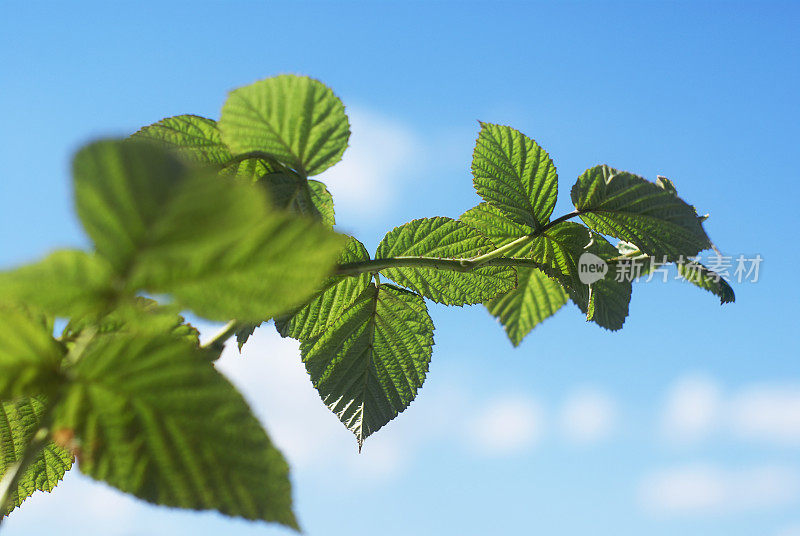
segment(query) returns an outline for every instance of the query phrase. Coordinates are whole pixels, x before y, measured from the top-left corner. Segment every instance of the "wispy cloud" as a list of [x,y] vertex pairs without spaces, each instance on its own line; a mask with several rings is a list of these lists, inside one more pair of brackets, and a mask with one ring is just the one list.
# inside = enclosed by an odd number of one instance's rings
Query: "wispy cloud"
[[544,412],[535,400],[526,395],[500,395],[482,405],[467,425],[467,438],[471,445],[479,454],[491,456],[500,456],[518,453],[526,450],[536,444],[542,435],[544,418]]
[[800,385],[759,384],[751,386],[737,393],[730,401],[728,410],[732,433],[739,438],[756,442],[767,442],[781,446],[800,447]]
[[582,445],[593,444],[607,439],[612,435],[617,424],[618,412],[615,400],[607,393],[595,387],[580,387],[569,394],[560,412],[560,422],[562,433],[568,441]]
[[707,464],[694,464],[665,469],[647,475],[641,483],[639,490],[640,503],[647,512],[659,516],[683,516],[753,512],[778,508],[793,504],[800,500],[800,473],[796,467],[771,465],[739,469],[729,469]]
[[728,438],[783,447],[800,447],[800,384],[779,382],[751,384],[725,394],[718,382],[709,377],[692,375],[679,379],[669,388],[661,419],[661,433],[668,442],[693,443],[706,439],[716,433],[723,434]]
[[699,375],[691,375],[679,379],[669,388],[663,410],[660,433],[670,442],[687,443],[698,441],[708,436],[715,428],[721,415],[722,398],[720,389],[715,381],[711,378]]

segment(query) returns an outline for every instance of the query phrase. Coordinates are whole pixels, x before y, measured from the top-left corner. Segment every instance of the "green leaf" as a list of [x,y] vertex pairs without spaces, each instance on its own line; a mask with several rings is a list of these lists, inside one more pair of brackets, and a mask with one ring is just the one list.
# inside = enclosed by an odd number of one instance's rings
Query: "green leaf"
[[146,141],[154,142],[177,152],[188,160],[202,164],[223,165],[231,160],[232,156],[226,145],[222,142],[220,134],[215,121],[195,115],[180,115],[166,118],[154,124],[144,127],[132,135],[131,138]]
[[266,187],[275,206],[296,213],[319,219],[322,219],[313,203],[309,186],[306,179],[291,172],[283,173],[279,172],[265,175],[258,182]]
[[74,341],[87,328],[93,329],[99,334],[106,334],[118,332],[125,332],[170,333],[199,347],[199,331],[185,321],[184,317],[179,314],[179,309],[171,305],[161,305],[157,301],[142,297],[136,297],[132,301],[123,303],[100,319],[85,317],[70,321],[64,330],[60,340]]
[[291,509],[291,495],[287,464],[252,413],[242,397],[193,344],[170,335],[119,333],[96,338],[71,370],[72,379],[54,413],[54,429],[63,434],[75,434],[80,471],[151,503],[200,510],[214,509],[226,515],[277,522],[296,528],[297,524]]
[[76,190],[79,214],[102,255],[109,259],[123,277],[130,295],[142,289],[157,294],[170,294],[180,304],[209,319],[224,321],[234,317],[243,322],[258,322],[299,305],[314,292],[333,267],[346,239],[309,219],[297,217],[272,207],[263,188],[202,173],[188,173],[175,159],[153,146],[139,143],[106,141],[93,144],[81,150],[75,160]]
[[[317,295],[298,311],[293,314],[283,316],[275,319],[276,328],[282,336],[303,340],[310,338],[320,333],[339,318],[356,300],[370,284],[371,277],[370,273],[362,273],[355,276],[341,276],[328,278]],[[351,237],[339,259],[339,264],[369,260],[369,254],[364,246],[355,238]]]
[[4,400],[18,397],[45,393],[56,387],[60,383],[59,366],[64,353],[62,348],[47,330],[46,325],[27,311],[7,306],[0,306],[0,399]]
[[237,346],[239,351],[241,352],[242,348],[253,334],[255,330],[262,324],[260,323],[252,323],[243,325],[238,329],[236,330],[235,335],[237,342]]
[[118,272],[124,273],[128,269],[136,254],[150,242],[150,235],[161,219],[171,200],[187,180],[189,170],[176,158],[164,150],[151,144],[140,142],[128,142],[107,140],[93,143],[81,149],[73,159],[73,170],[77,212],[88,234],[92,239],[98,252],[112,263]]
[[538,230],[548,222],[553,210],[557,195],[557,174],[556,169],[549,155],[534,141],[515,129],[505,126],[486,123],[481,123],[481,129],[473,155],[472,168],[475,189],[482,198],[499,209],[512,221]]
[[[2,411],[0,411],[0,476],[4,475],[11,466],[20,461],[26,446],[40,427],[45,407],[42,398],[36,397],[2,402]],[[4,516],[17,507],[37,490],[49,492],[62,480],[66,472],[73,466],[73,456],[69,451],[49,441],[28,466],[19,480],[16,488],[10,491],[10,503],[0,508],[0,516]]]
[[[514,346],[518,346],[526,335],[537,325],[557,312],[567,301],[567,295],[562,286],[535,266],[521,265],[517,267],[517,288],[484,303],[490,313],[500,321]],[[531,227],[513,222],[505,217],[500,210],[487,203],[482,203],[462,214],[460,220],[477,229],[499,247],[514,241],[533,232]],[[534,244],[533,240],[508,252],[505,257],[523,259],[531,259]]]
[[348,120],[341,102],[328,87],[315,79],[291,75],[280,75],[231,91],[221,113],[219,124],[224,142],[237,154],[256,152],[268,153],[304,175],[316,175],[339,161],[347,145],[350,132]]
[[[490,240],[473,228],[459,221],[444,217],[435,217],[415,220],[389,231],[379,245],[376,254],[376,259],[409,256],[418,256],[441,259],[467,259],[491,252],[496,249]],[[466,273],[422,267],[395,267],[383,269],[381,273],[398,283],[436,302],[451,305],[459,305],[481,303],[514,288],[516,284],[516,274],[513,268],[497,266],[485,266]]]
[[600,236],[594,234],[592,243],[586,250],[606,260],[609,267],[603,278],[589,286],[589,294],[588,305],[584,311],[582,300],[576,302],[579,308],[587,314],[587,320],[593,321],[602,327],[614,331],[621,329],[629,312],[629,308],[632,292],[632,286],[630,281],[616,281],[616,265],[611,259],[615,257],[615,248]]
[[325,331],[320,336],[301,342],[301,355],[313,383],[323,401],[356,436],[360,449],[364,440],[394,418],[410,404],[424,381],[429,365],[433,342],[433,325],[421,296],[385,283],[379,287],[371,285],[359,296],[358,300]]
[[[696,261],[674,262],[678,273],[682,278],[700,288],[708,291],[720,298],[720,304],[735,302],[735,292],[725,279],[719,274]],[[635,266],[631,266],[626,270],[626,274],[635,275],[635,279],[649,274],[654,267],[653,258],[646,255],[630,242],[620,241],[617,246],[618,251],[622,254],[621,262],[635,263]]]
[[307,181],[311,194],[311,199],[319,214],[324,225],[331,228],[335,225],[334,199],[324,183],[312,179]]
[[168,293],[200,315],[213,320],[236,318],[242,322],[258,322],[298,306],[314,293],[333,268],[347,239],[308,219],[295,217],[287,213],[270,209],[263,198],[256,195],[259,191],[245,185],[223,184],[216,180],[192,183],[192,189],[172,203],[170,212],[165,214],[162,227],[152,233],[152,245],[142,253],[131,278],[131,288],[143,288],[156,293]]
[[[611,260],[619,255],[602,237],[593,234],[584,226],[574,222],[562,222],[545,231],[530,242],[510,252],[507,256],[522,259],[529,259],[534,269],[538,268],[551,278],[558,282],[587,317],[607,329],[616,330],[621,328],[628,313],[628,304],[632,290],[629,282],[615,282],[616,265]],[[498,244],[503,245],[533,232],[532,228],[513,223],[503,216],[498,209],[483,203],[463,214],[461,219],[483,232]],[[609,265],[605,278],[590,287],[581,282],[579,261],[584,252],[597,254]],[[522,264],[517,267],[519,281],[518,288],[522,287]],[[515,339],[508,332],[514,344]],[[518,339],[524,338],[525,331]]]
[[659,258],[665,256],[672,261],[684,256],[693,256],[711,245],[694,208],[683,201],[669,187],[659,186],[631,173],[619,171],[601,164],[583,173],[572,190],[572,201],[581,212],[580,216],[587,225],[596,231],[634,243],[646,254]]
[[526,335],[537,325],[557,312],[567,301],[567,294],[558,283],[552,280],[539,269],[531,267],[517,267],[518,284],[517,288],[490,301],[485,304],[490,313],[500,321],[513,345],[518,346]]
[[275,205],[280,208],[318,220],[329,229],[335,225],[333,199],[323,183],[313,180],[307,180],[291,172],[267,174],[260,179],[259,184],[263,184],[267,189]]
[[657,176],[655,184],[666,191],[670,192],[677,196],[677,190],[674,184],[671,180],[666,177],[662,176]]
[[678,273],[687,281],[698,287],[708,291],[720,298],[720,304],[731,303],[735,302],[735,294],[733,288],[717,273],[703,265],[694,261],[676,263]]
[[275,162],[271,162],[264,158],[249,158],[235,159],[230,163],[222,168],[219,172],[221,176],[226,177],[245,182],[256,182],[266,175],[283,171]]
[[[572,299],[587,316],[587,320],[592,320],[602,327],[612,330],[617,330],[621,328],[626,318],[632,289],[629,281],[616,281],[616,268],[612,260],[618,256],[616,249],[600,236],[592,233],[582,225],[572,222],[562,222],[547,230],[533,241],[532,258],[547,275],[561,283]],[[589,285],[582,283],[580,273],[580,258],[585,253],[590,253],[599,257],[606,263],[606,270],[603,278]]]
[[[513,222],[505,217],[501,211],[488,203],[482,203],[464,213],[459,220],[478,230],[499,248],[523,236],[529,235],[534,231],[531,227]],[[531,254],[532,243],[523,244],[507,253],[505,257],[529,258]]]
[[551,277],[560,282],[565,288],[573,293],[585,294],[588,302],[588,288],[581,281],[580,277],[579,258],[586,251],[586,247],[592,240],[592,234],[586,227],[574,222],[562,222],[547,230],[540,236],[533,239],[531,258],[541,264],[541,269]]
[[61,250],[55,252],[38,262],[0,273],[0,302],[23,304],[53,316],[64,317],[79,317],[102,311],[112,295],[112,268],[103,258],[77,250]]

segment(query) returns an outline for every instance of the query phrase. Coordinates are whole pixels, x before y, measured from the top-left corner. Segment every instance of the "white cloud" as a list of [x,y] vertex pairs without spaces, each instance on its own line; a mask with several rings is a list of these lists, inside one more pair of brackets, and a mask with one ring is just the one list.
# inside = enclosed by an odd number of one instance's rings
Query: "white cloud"
[[721,413],[721,396],[720,389],[714,381],[707,377],[696,375],[692,375],[680,379],[671,386],[668,392],[661,423],[661,432],[668,441],[681,443],[697,441],[708,436],[716,426]]
[[795,467],[773,466],[764,466],[742,469],[725,469],[710,465],[699,464],[671,468],[650,474],[642,481],[639,491],[640,503],[648,513],[660,516],[686,516],[763,511],[793,504],[800,499],[800,474]]
[[783,446],[800,446],[800,386],[762,384],[749,387],[741,391],[731,400],[728,416],[732,433],[740,438],[757,442],[767,442]]
[[614,429],[617,419],[617,410],[615,402],[608,394],[597,389],[584,387],[574,391],[569,395],[562,408],[560,418],[562,431],[566,438],[574,443],[583,444],[595,443],[607,439]]
[[468,438],[473,448],[480,454],[491,456],[500,456],[518,453],[531,447],[539,440],[542,432],[544,418],[543,413],[538,403],[529,397],[522,395],[501,395],[485,403],[478,411],[467,427]]
[[725,396],[715,380],[693,374],[677,380],[669,389],[661,420],[661,431],[666,440],[673,442],[695,442],[709,437],[712,433],[717,432],[742,440],[784,447],[800,447],[800,384],[764,383],[746,386]]
[[344,222],[348,214],[366,217],[374,217],[389,207],[401,184],[406,183],[420,167],[423,144],[409,127],[397,121],[357,107],[347,107],[351,125],[351,134],[349,146],[340,162],[317,177],[326,184],[334,197],[337,211],[345,214]]

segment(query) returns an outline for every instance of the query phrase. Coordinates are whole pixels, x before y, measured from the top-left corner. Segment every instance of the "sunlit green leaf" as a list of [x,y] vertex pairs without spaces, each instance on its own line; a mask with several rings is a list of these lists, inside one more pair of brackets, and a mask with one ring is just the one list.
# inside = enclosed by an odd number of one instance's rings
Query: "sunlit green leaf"
[[[322,286],[316,296],[297,312],[277,318],[275,322],[276,328],[283,337],[291,337],[302,341],[318,334],[334,322],[350,307],[369,285],[371,278],[370,273],[362,273],[355,276],[341,276],[329,278]],[[363,245],[356,239],[351,237],[339,260],[339,264],[369,260],[369,254]]]
[[[678,273],[682,279],[719,297],[722,304],[735,302],[735,292],[726,280],[719,274],[696,261],[684,260],[683,262],[679,261],[674,263]],[[655,266],[654,259],[644,254],[632,243],[620,241],[617,248],[624,258],[621,262],[636,263],[636,266],[630,266],[626,273],[634,278],[642,277],[648,275]]]
[[[528,235],[533,232],[533,228],[513,222],[504,216],[500,210],[487,203],[481,203],[461,215],[459,220],[478,230],[485,236],[490,239],[492,243],[498,247],[503,246],[523,236]],[[508,252],[504,257],[530,258],[532,243],[526,243]]]
[[[415,220],[396,228],[388,233],[380,243],[376,252],[376,259],[410,256],[419,256],[438,259],[469,259],[494,250],[496,246],[478,231],[460,221],[442,217]],[[497,266],[486,266],[467,272],[462,272],[423,267],[395,267],[383,269],[381,273],[403,286],[407,287],[434,301],[450,305],[459,305],[480,303],[515,288],[516,274],[513,268]]]
[[[600,236],[592,233],[585,227],[575,222],[562,222],[547,230],[533,241],[532,258],[547,275],[561,283],[572,299],[587,316],[587,320],[593,320],[602,327],[612,330],[617,330],[621,328],[628,313],[628,306],[631,294],[631,286],[629,281],[616,281],[616,268],[612,261],[618,254],[615,248]],[[605,269],[603,277],[589,286],[581,280],[581,256],[585,253],[590,253],[600,258]]]
[[245,182],[254,182],[259,180],[266,175],[273,173],[277,173],[282,171],[278,165],[263,158],[258,158],[254,157],[250,158],[235,159],[219,171],[220,175],[226,177]]
[[364,440],[394,418],[410,404],[424,380],[428,369],[433,343],[433,324],[427,312],[424,299],[418,295],[391,285],[382,284],[378,289],[373,284],[359,296],[358,300],[325,331],[320,336],[301,342],[301,353],[308,372],[323,401],[356,436],[360,448]]
[[708,291],[720,298],[720,304],[731,303],[735,301],[735,294],[733,288],[717,273],[698,262],[690,261],[676,263],[677,269],[682,278],[698,287]]
[[180,115],[166,118],[154,124],[144,127],[131,136],[135,139],[154,142],[173,150],[190,160],[201,164],[224,165],[232,159],[232,155],[222,140],[215,121],[195,115]]
[[557,282],[551,279],[540,270],[532,267],[517,267],[517,273],[518,281],[517,288],[490,301],[485,304],[490,313],[497,318],[504,328],[513,345],[518,346],[526,335],[540,323],[557,312],[568,300],[567,294]]
[[645,253],[660,259],[665,256],[671,261],[694,255],[711,245],[694,208],[683,201],[662,180],[662,187],[638,176],[602,165],[588,170],[581,175],[572,190],[572,201],[580,212],[580,216],[587,225],[598,232],[616,237],[633,243]]
[[242,348],[253,334],[256,329],[262,324],[260,323],[249,323],[243,325],[236,330],[235,335],[238,349],[241,353]]
[[[40,427],[45,407],[42,397],[20,398],[13,401],[3,401],[0,413],[0,476],[4,475],[11,466],[20,461],[26,446]],[[49,441],[23,472],[15,489],[11,489],[9,497],[10,501],[5,507],[0,506],[0,516],[4,516],[19,505],[36,491],[50,492],[61,480],[73,464],[73,456],[68,450]]]
[[312,201],[320,215],[324,225],[332,228],[335,224],[335,218],[334,201],[332,196],[324,183],[312,179],[307,182],[310,189]]
[[511,127],[486,123],[481,123],[481,130],[474,150],[472,166],[475,187],[479,195],[490,204],[496,207],[512,221],[538,229],[548,222],[554,207],[557,195],[557,174],[556,169],[549,155],[533,140]]
[[304,175],[316,175],[339,161],[347,145],[350,132],[348,120],[341,102],[330,89],[320,82],[311,78],[292,75],[280,75],[231,91],[222,110],[219,126],[223,140],[235,154],[258,152],[268,153]]

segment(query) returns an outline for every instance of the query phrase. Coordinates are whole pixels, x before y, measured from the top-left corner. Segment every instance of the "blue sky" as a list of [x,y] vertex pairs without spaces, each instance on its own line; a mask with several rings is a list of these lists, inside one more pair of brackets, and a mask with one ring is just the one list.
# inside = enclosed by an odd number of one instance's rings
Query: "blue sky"
[[[721,308],[712,296],[680,282],[637,284],[625,329],[613,334],[585,322],[571,304],[535,330],[516,351],[484,308],[432,308],[437,341],[427,382],[412,407],[367,442],[361,456],[352,437],[322,405],[299,364],[296,345],[263,327],[241,357],[228,351],[220,366],[241,388],[291,462],[298,516],[308,535],[381,534],[748,535],[797,536],[800,532],[800,345],[796,316],[800,259],[794,244],[800,183],[796,161],[800,137],[800,6],[794,2],[467,3],[251,3],[196,2],[4,3],[0,11],[0,162],[0,268],[39,258],[56,247],[87,245],[71,206],[70,154],[95,137],[124,135],[166,116],[189,112],[216,118],[228,90],[285,71],[312,75],[330,85],[345,102],[354,130],[344,162],[322,176],[336,197],[338,226],[373,249],[386,231],[414,218],[437,215],[456,217],[478,202],[468,169],[479,120],[510,124],[536,139],[552,155],[561,177],[557,214],[570,210],[568,190],[583,169],[602,162],[655,179],[658,173],[672,178],[684,198],[712,216],[706,230],[726,255],[762,255],[759,282],[734,284],[738,302]],[[143,505],[75,473],[50,495],[39,494],[8,520],[6,534],[53,530],[91,534],[289,534],[281,528]]]

